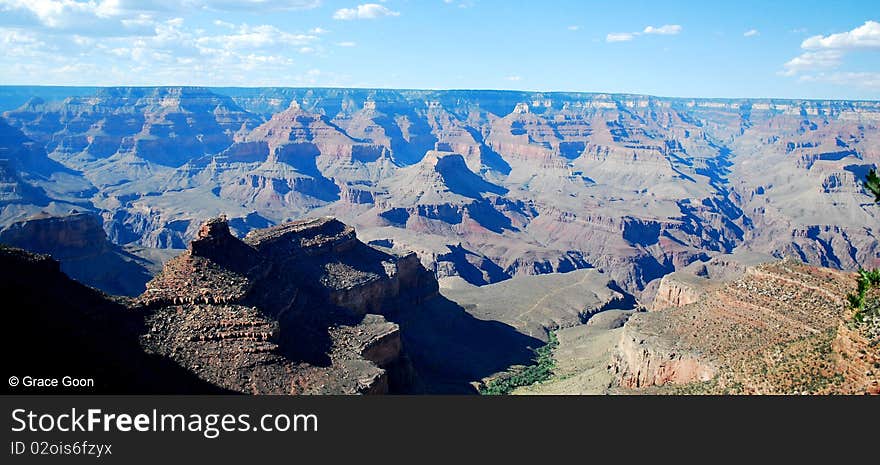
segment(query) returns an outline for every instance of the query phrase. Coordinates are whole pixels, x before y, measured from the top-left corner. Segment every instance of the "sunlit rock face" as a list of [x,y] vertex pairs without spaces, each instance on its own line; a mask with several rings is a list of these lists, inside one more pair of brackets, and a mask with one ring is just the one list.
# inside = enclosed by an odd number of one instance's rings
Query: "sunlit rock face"
[[111,242],[150,248],[185,248],[206,219],[226,214],[233,236],[308,215],[332,215],[357,228],[359,238],[413,251],[436,276],[460,276],[477,285],[514,277],[594,267],[610,275],[624,291],[637,295],[653,281],[673,271],[735,251],[793,257],[814,264],[845,269],[880,265],[880,247],[877,240],[878,209],[859,183],[880,158],[880,103],[833,101],[671,99],[632,95],[482,91],[421,91],[350,89],[280,89],[127,88],[71,89],[68,97],[35,88],[15,88],[16,96],[29,91],[34,98],[17,108],[8,108],[0,125],[0,218],[5,226],[42,211],[58,214],[74,209],[99,212]]

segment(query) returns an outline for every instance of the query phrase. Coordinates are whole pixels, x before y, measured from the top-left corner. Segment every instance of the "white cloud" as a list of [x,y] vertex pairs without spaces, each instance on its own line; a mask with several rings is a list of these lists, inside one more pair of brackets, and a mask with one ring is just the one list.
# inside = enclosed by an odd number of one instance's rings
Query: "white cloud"
[[343,8],[336,11],[333,15],[333,19],[342,20],[371,19],[375,19],[383,17],[395,16],[399,16],[401,13],[393,11],[382,5],[371,3],[359,5],[354,8]]
[[30,32],[11,29],[0,29],[0,47],[8,57],[33,57],[38,56],[46,49],[47,44],[41,40],[34,34]]
[[[7,83],[82,85],[288,85],[309,68],[297,61],[306,54],[322,52],[321,39],[317,34],[283,30],[273,25],[237,25],[227,22],[205,25],[188,24],[183,18],[155,19],[149,32],[141,35],[87,35],[67,30],[38,27],[4,27],[0,18],[0,70],[0,80]],[[321,79],[327,82],[345,83],[332,75],[322,75]]]
[[842,61],[843,54],[838,51],[832,50],[824,50],[826,51],[806,52],[790,60],[783,65],[785,69],[782,74],[788,76],[792,76],[801,72],[823,69],[833,68],[839,66]]
[[807,50],[835,50],[866,49],[880,49],[880,23],[873,21],[866,21],[864,24],[850,31],[824,36],[819,35],[808,38],[801,43],[801,48]]
[[72,0],[0,0],[0,24],[32,27],[40,27],[52,30],[92,35],[115,36],[135,35],[148,33],[154,24],[154,7],[149,5],[142,7],[136,2],[125,2],[121,0],[93,0],[85,2]]
[[670,35],[675,35],[680,33],[683,27],[679,25],[665,25],[658,27],[648,25],[642,32],[645,34]]
[[[469,0],[459,0],[461,1],[453,0],[443,0],[443,4],[444,3],[448,5],[456,6],[459,8],[465,9],[474,6],[473,1]],[[382,0],[383,2],[386,0]]]
[[751,29],[743,33],[743,36],[746,37],[752,37],[757,36],[761,33],[757,30],[755,29]]
[[625,33],[610,33],[606,35],[606,42],[612,43],[617,42],[632,41],[639,33],[629,33],[623,32]]
[[522,77],[517,75],[512,75],[504,78],[505,80],[514,82],[521,81],[522,79]]
[[85,35],[114,37],[150,34],[155,24],[170,17],[181,16],[197,10],[232,11],[271,11],[315,8],[321,4],[319,0],[119,0],[0,0],[0,25],[7,25],[44,28],[58,32],[80,33]]
[[190,0],[179,3],[188,3],[194,6],[205,9],[221,11],[230,11],[251,10],[258,9],[262,11],[297,10],[313,9],[321,6],[322,0]]
[[318,39],[316,35],[290,33],[283,31],[272,25],[264,25],[254,26],[242,25],[234,33],[221,35],[201,37],[197,39],[197,43],[202,46],[223,48],[228,50],[257,49],[304,46],[310,44]]
[[880,90],[880,72],[834,72],[830,73],[819,73],[815,75],[809,75],[801,76],[799,80],[805,82],[821,82],[844,86],[851,86]]
[[857,50],[875,50],[880,51],[880,23],[873,21],[867,21],[862,25],[846,32],[831,34],[826,36],[816,35],[805,39],[801,44],[802,54],[790,60],[783,65],[784,70],[778,73],[787,76],[801,75],[799,80],[807,82],[826,82],[844,85],[848,83],[862,87],[876,88],[877,72],[836,71],[843,63],[844,57],[850,52]]
[[656,27],[648,25],[640,32],[620,32],[610,33],[606,35],[606,42],[612,43],[617,42],[623,42],[630,41],[641,35],[678,35],[682,30],[682,26],[678,25],[665,25]]
[[572,25],[567,27],[567,29],[570,31],[578,31],[580,28],[580,26],[576,25]]
[[357,45],[356,42],[352,41],[345,41],[341,42],[338,42],[336,45],[340,47],[354,47]]
[[303,74],[295,78],[298,84],[303,85],[314,85],[318,84],[324,75],[322,71],[318,69],[310,69]]

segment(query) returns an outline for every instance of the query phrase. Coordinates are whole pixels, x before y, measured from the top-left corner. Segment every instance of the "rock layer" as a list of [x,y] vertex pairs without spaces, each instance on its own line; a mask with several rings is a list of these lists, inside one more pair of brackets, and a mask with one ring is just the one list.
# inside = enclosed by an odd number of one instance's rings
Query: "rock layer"
[[114,243],[180,249],[196,236],[201,220],[227,212],[236,234],[306,216],[334,215],[355,227],[365,239],[393,242],[400,249],[413,250],[437,276],[457,275],[479,286],[517,276],[595,267],[608,273],[627,293],[638,295],[663,275],[735,250],[780,257],[791,256],[812,264],[852,270],[880,265],[876,228],[878,211],[858,182],[878,163],[880,108],[876,102],[743,99],[728,100],[676,99],[610,94],[349,89],[76,88],[62,98],[62,89],[0,88],[0,94],[33,95],[34,99],[5,113],[0,128],[0,190],[3,226],[44,209],[56,215],[60,206],[100,211]]
[[805,265],[791,259],[747,268],[744,276],[706,291],[693,302],[656,311],[635,314],[625,325],[612,365],[617,385],[626,388],[653,389],[662,388],[668,392],[713,393],[790,394],[810,393],[817,394],[878,392],[878,375],[869,366],[879,358],[866,337],[852,327],[852,313],[844,297],[856,287],[852,274]]
[[111,294],[133,296],[140,294],[145,288],[145,283],[151,278],[147,261],[110,242],[102,228],[102,219],[96,214],[72,211],[62,216],[52,216],[45,213],[34,215],[0,230],[0,243],[20,248],[37,253],[48,254],[60,262],[62,271],[80,282],[100,289]]
[[240,392],[263,393],[380,393],[408,386],[391,386],[390,379],[406,379],[407,373],[388,373],[408,369],[402,350],[399,326],[380,316],[406,310],[437,293],[436,280],[410,256],[400,257],[378,251],[358,241],[352,228],[331,217],[294,222],[254,231],[242,240],[233,236],[224,217],[205,222],[187,251],[167,263],[163,271],[147,284],[147,290],[139,299],[142,305],[155,310],[148,322],[152,327],[144,339],[147,348],[172,359],[215,384]]

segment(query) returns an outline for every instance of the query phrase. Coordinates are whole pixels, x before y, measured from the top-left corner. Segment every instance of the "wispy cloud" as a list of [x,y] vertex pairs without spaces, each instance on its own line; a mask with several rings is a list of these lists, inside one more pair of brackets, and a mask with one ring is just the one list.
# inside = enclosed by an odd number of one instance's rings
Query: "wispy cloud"
[[[4,80],[24,82],[46,82],[74,85],[153,85],[159,83],[186,83],[194,85],[234,85],[246,82],[253,85],[277,85],[303,73],[303,65],[297,61],[301,56],[322,52],[321,39],[317,34],[287,31],[272,25],[237,25],[227,22],[206,28],[187,25],[181,17],[162,20],[157,19],[150,34],[131,36],[120,35],[95,37],[62,31],[29,30],[0,26],[0,46],[6,53],[0,55],[0,65]],[[322,83],[337,80],[335,76],[321,75]],[[46,75],[55,78],[47,81]]]
[[511,76],[506,76],[504,79],[508,81],[517,82],[522,80],[522,77],[518,75],[509,75]]
[[266,25],[254,26],[242,25],[233,33],[221,35],[201,37],[197,39],[198,44],[227,49],[240,49],[277,48],[288,46],[304,46],[312,43],[318,39],[315,35],[307,34],[296,34],[283,31],[272,25]]
[[617,32],[606,34],[606,42],[610,43],[631,41],[641,35],[678,35],[683,29],[681,25],[673,24],[666,24],[668,25],[656,26],[647,26],[640,32]]
[[580,28],[580,26],[576,25],[571,25],[566,28],[570,31],[578,31]]
[[474,2],[471,0],[443,0],[443,4],[444,3],[448,5],[456,6],[459,8],[465,9],[474,6]]
[[682,26],[675,24],[677,25],[663,25],[658,27],[650,26],[645,27],[642,32],[645,34],[672,35],[675,35],[680,33],[682,29]]
[[338,42],[336,45],[340,47],[354,47],[358,44],[356,42],[352,41],[341,41],[343,42]]
[[[299,10],[312,9],[321,6],[323,0],[191,0],[185,1],[160,0],[157,2],[140,2],[143,3],[162,3],[174,5],[187,4],[205,9],[221,11],[227,11],[250,10],[257,8],[263,11]],[[104,0],[108,3],[127,3],[117,0]]]
[[606,42],[612,43],[617,42],[622,42],[629,41],[633,40],[639,33],[610,33],[606,35]]
[[880,72],[834,72],[830,73],[820,73],[813,75],[806,75],[799,78],[800,81],[809,82],[814,82],[831,83],[836,85],[849,86],[855,86],[880,90]]
[[743,33],[743,36],[746,37],[754,37],[759,35],[761,33],[756,29],[751,29]]
[[257,8],[261,11],[295,10],[316,8],[321,5],[321,0],[156,0],[149,1],[128,0],[0,0],[0,24],[33,27],[39,27],[60,32],[76,32],[84,35],[116,37],[147,34],[160,22],[174,17],[183,16],[194,11],[204,10],[215,11],[248,11]]
[[386,7],[385,6],[373,3],[367,3],[351,8],[346,8],[338,9],[333,15],[333,19],[340,20],[374,19],[385,17],[389,17],[400,16],[399,12],[393,11]]
[[790,60],[783,65],[784,70],[782,74],[788,76],[792,76],[802,72],[824,69],[834,68],[838,66],[842,63],[843,54],[835,50],[826,50],[824,51],[806,52]]

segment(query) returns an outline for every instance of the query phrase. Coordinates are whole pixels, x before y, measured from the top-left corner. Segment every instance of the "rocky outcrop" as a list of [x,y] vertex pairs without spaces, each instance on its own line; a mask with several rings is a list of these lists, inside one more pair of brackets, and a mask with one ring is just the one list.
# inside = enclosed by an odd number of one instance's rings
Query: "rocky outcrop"
[[682,306],[696,302],[704,294],[706,289],[710,284],[708,280],[684,274],[672,273],[661,278],[659,286],[653,300],[651,307],[652,311],[662,310],[666,308]]
[[57,257],[98,255],[110,249],[110,245],[102,228],[101,218],[93,214],[72,210],[69,215],[58,217],[45,214],[34,216],[25,221],[15,223],[3,229],[0,235],[0,241],[5,243],[37,252],[50,254]]
[[17,247],[36,253],[48,254],[60,262],[62,271],[80,282],[112,294],[134,296],[144,291],[146,282],[150,279],[147,261],[128,252],[109,241],[102,227],[102,218],[94,213],[72,211],[65,215],[55,216],[44,213],[35,215],[10,225],[0,231],[0,243]]
[[[73,376],[94,379],[94,389],[64,389],[53,392],[67,394],[185,394],[230,393],[216,385],[199,378],[169,359],[146,353],[138,341],[144,330],[144,312],[128,306],[126,301],[108,296],[71,279],[61,271],[61,264],[47,255],[40,255],[0,245],[0,292],[4,297],[4,308],[15,309],[5,313],[2,342],[4,352],[10,355],[3,364],[7,375],[52,377]],[[19,394],[23,391],[4,386],[5,392]],[[28,390],[27,394],[47,393],[52,391]]]
[[699,355],[686,353],[665,343],[662,339],[643,334],[636,329],[636,325],[626,323],[611,364],[611,369],[617,377],[617,385],[626,388],[640,388],[648,386],[660,386],[670,383],[682,384],[708,381],[716,375],[717,369],[709,362],[702,360]]
[[855,287],[853,275],[829,269],[808,266],[791,259],[749,267],[741,277],[707,290],[692,303],[634,315],[626,323],[611,365],[618,386],[627,389],[666,389],[659,392],[776,394],[796,394],[863,393],[876,391],[877,376],[867,366],[875,359],[866,355],[874,352],[867,339],[851,328],[853,313],[846,303],[845,295]]
[[152,311],[143,340],[149,351],[171,358],[213,384],[235,391],[253,393],[329,394],[376,393],[405,390],[412,369],[404,355],[399,326],[383,317],[409,310],[437,294],[437,284],[432,275],[423,268],[414,255],[397,256],[371,248],[357,240],[354,229],[329,216],[255,230],[241,240],[231,234],[225,217],[205,222],[185,253],[167,263],[163,271],[149,283],[139,302]]
[[68,279],[54,259],[0,246],[3,290],[17,309],[3,343],[11,344],[10,353],[44,338],[47,342],[17,356],[13,367],[42,366],[53,374],[80,368],[83,374],[97,373],[106,379],[101,392],[136,394],[158,392],[181,393],[229,392],[255,394],[370,394],[411,392],[474,393],[472,382],[529,361],[541,341],[500,322],[477,319],[456,303],[438,295],[438,283],[413,253],[395,254],[360,243],[353,228],[329,216],[253,230],[242,240],[233,235],[225,217],[203,222],[187,250],[168,261],[137,299],[111,297]]

